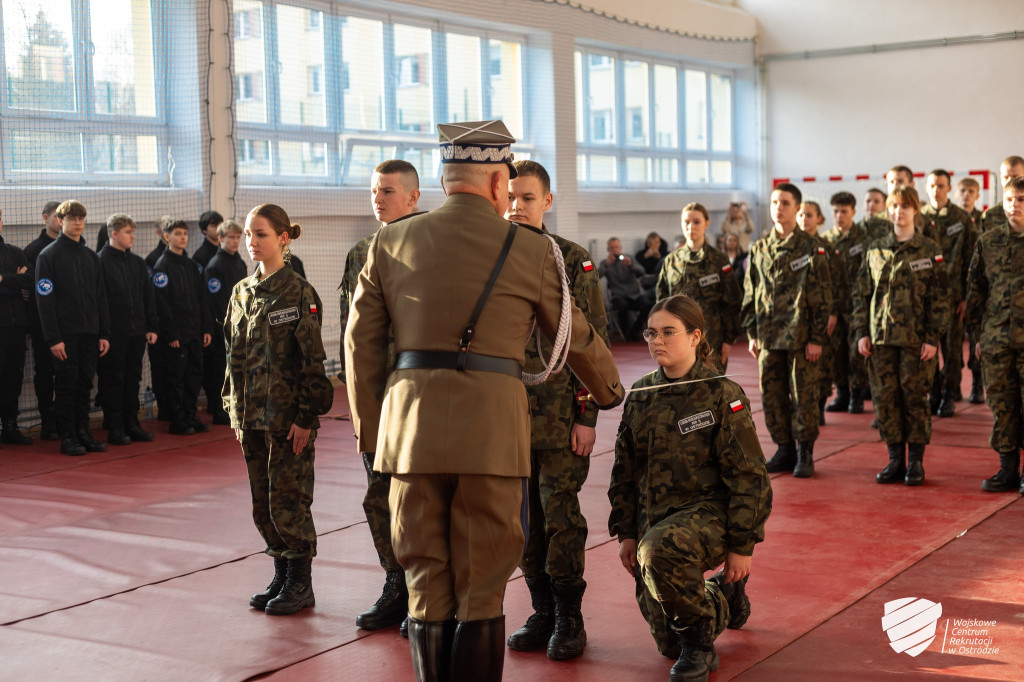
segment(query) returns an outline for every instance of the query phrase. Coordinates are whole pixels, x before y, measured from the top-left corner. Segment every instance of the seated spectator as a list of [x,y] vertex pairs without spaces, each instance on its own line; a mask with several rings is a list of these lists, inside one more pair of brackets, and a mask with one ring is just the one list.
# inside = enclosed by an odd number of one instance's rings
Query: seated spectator
[[739,238],[734,234],[730,234],[725,237],[724,247],[723,251],[728,258],[734,275],[742,288],[746,271],[746,262],[747,254],[744,250],[740,248]]
[[[614,237],[607,241],[608,257],[598,265],[599,276],[606,278],[613,308],[618,314],[620,328],[627,342],[639,340],[641,332],[644,327],[648,310],[653,304],[653,295],[644,291],[641,285],[641,278],[646,274],[642,266],[623,253],[621,242],[618,238]],[[635,322],[630,320],[633,312],[637,313]]]
[[647,237],[645,241],[645,247],[636,253],[635,259],[643,268],[646,274],[651,275],[657,275],[662,258],[667,254],[668,250],[667,245],[657,232],[651,232]]

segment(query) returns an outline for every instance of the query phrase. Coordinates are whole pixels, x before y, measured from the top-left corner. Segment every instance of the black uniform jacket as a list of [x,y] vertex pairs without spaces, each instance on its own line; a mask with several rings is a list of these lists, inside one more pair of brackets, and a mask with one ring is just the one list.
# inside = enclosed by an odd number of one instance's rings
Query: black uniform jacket
[[201,273],[204,272],[213,256],[220,250],[219,247],[213,244],[208,240],[204,238],[202,243],[192,255],[192,259],[202,266]]
[[155,266],[152,281],[155,288],[159,321],[159,343],[169,344],[174,341],[213,333],[212,320],[206,288],[197,263],[184,254],[178,255],[168,249],[160,257]]
[[136,336],[158,332],[158,321],[154,289],[145,263],[142,258],[129,251],[122,251],[113,247],[108,243],[99,254],[100,262],[106,288],[111,324],[111,337]]
[[82,240],[76,241],[62,234],[40,253],[36,265],[35,289],[44,342],[51,347],[63,341],[66,336],[83,334],[94,335],[104,339],[110,339],[109,309],[98,255],[87,247]]
[[41,333],[39,315],[36,301],[34,284],[36,279],[35,269],[38,257],[42,250],[54,242],[54,238],[50,237],[47,231],[44,227],[39,236],[25,247],[24,251],[29,267],[28,273],[31,284],[27,307],[29,322],[34,337]]
[[28,262],[22,250],[15,246],[6,244],[1,236],[0,239],[0,293],[0,328],[27,327],[27,320],[24,291],[32,288],[32,274],[27,270],[21,274],[17,272],[20,268],[28,266]]

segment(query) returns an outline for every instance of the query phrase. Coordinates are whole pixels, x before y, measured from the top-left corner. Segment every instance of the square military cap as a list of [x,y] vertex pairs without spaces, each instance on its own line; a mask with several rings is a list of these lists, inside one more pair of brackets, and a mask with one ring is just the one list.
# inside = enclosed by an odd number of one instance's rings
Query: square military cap
[[514,157],[510,147],[515,140],[501,120],[488,121],[465,122],[438,124],[439,139],[442,163],[507,164],[511,178],[517,178],[517,172],[513,164]]

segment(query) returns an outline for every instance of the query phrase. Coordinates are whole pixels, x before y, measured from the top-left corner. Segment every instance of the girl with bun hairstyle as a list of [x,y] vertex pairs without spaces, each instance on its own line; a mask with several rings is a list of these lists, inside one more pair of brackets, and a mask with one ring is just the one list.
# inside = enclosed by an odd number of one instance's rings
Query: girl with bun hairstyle
[[322,305],[316,290],[287,263],[288,245],[302,233],[299,225],[292,223],[281,207],[265,203],[249,211],[243,233],[250,256],[258,265],[256,272],[235,284],[223,326],[229,361],[221,396],[245,458],[251,488],[254,522],[266,544],[266,553],[274,558],[274,578],[265,591],[252,595],[250,605],[272,615],[288,615],[315,604],[311,581],[311,561],[316,552],[316,533],[311,514],[314,480],[314,444],[320,415],[327,413],[333,403],[333,388],[324,371],[325,353],[321,339]]

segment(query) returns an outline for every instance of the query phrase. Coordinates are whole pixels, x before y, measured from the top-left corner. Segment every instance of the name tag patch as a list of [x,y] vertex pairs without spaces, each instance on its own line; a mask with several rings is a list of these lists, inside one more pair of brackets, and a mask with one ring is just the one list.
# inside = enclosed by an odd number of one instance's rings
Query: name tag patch
[[917,271],[925,269],[932,269],[932,258],[925,258],[916,260],[910,262],[910,266],[912,271]]
[[792,271],[797,271],[807,266],[810,262],[810,255],[805,255],[791,261],[789,265]]
[[708,275],[699,279],[699,283],[701,287],[706,287],[712,284],[720,282],[720,278],[719,274],[715,273],[715,274]]
[[711,409],[698,413],[682,419],[678,421],[678,426],[682,435],[693,431],[711,426],[715,424],[715,418]]
[[300,314],[298,308],[294,306],[289,308],[270,312],[268,316],[270,325],[275,326],[300,319]]
[[851,247],[848,252],[849,256],[854,256],[858,255],[864,251],[864,245],[865,244],[861,243]]
[[962,231],[964,227],[962,223],[957,223],[952,225],[947,228],[947,235],[951,236],[956,234]]

